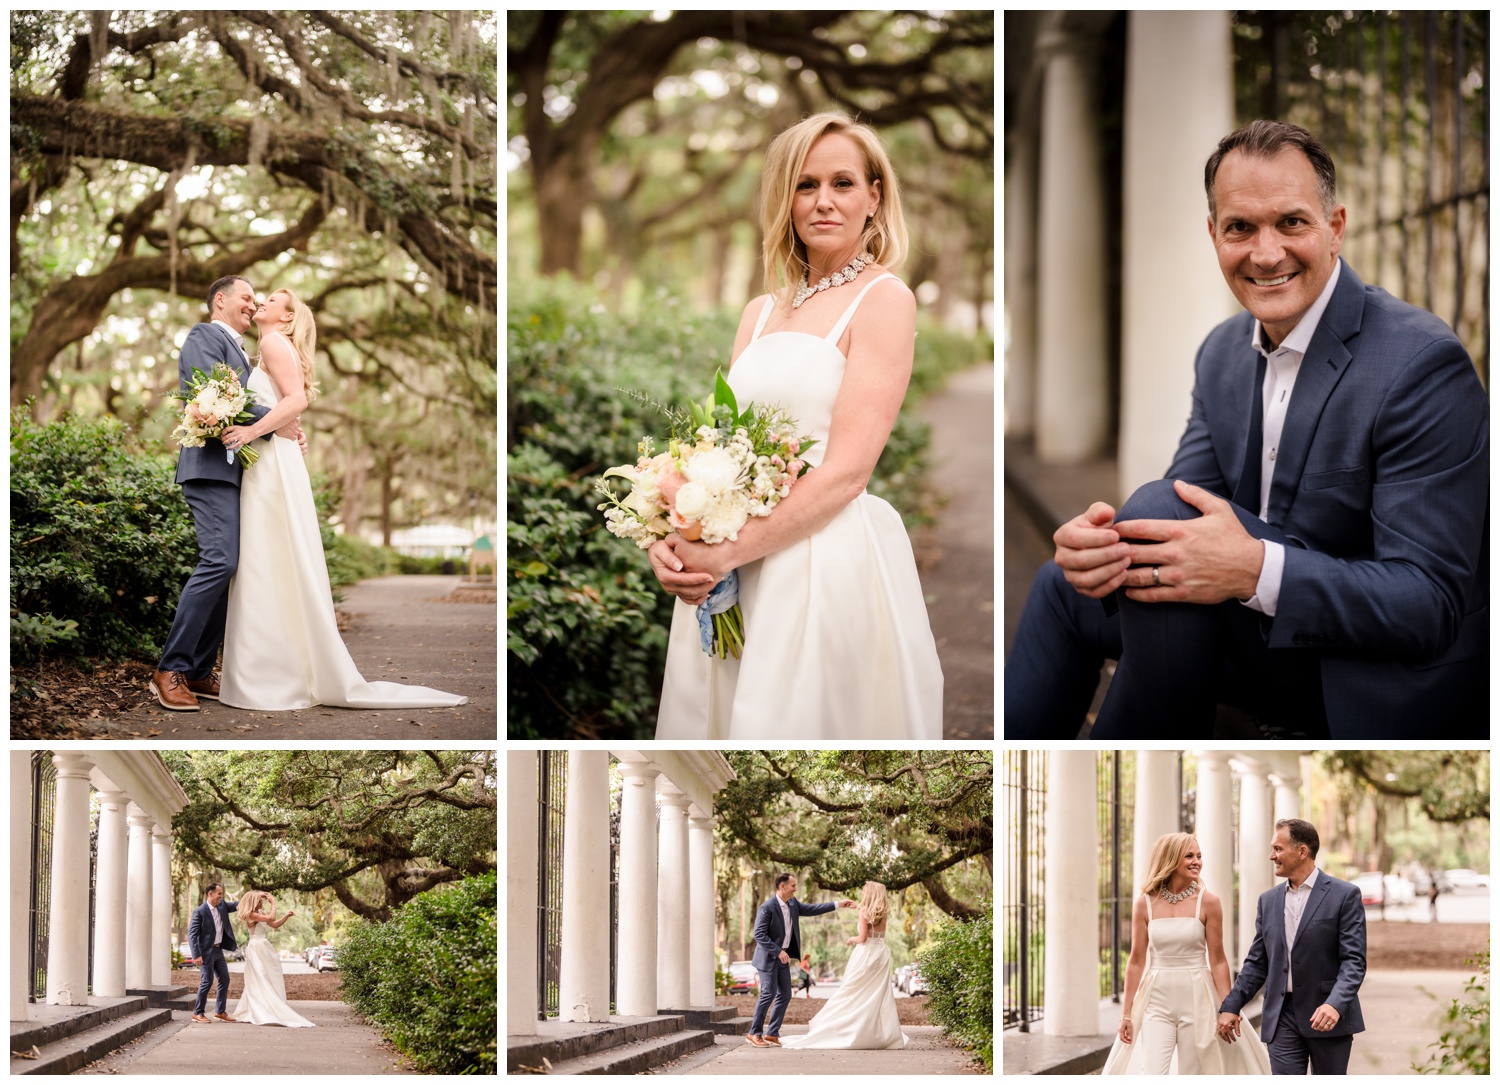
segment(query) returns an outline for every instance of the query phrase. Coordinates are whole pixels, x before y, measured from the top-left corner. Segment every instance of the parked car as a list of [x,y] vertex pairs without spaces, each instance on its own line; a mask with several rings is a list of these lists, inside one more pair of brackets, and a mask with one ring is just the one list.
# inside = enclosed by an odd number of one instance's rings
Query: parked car
[[185,959],[192,959],[191,944],[184,940],[178,947],[178,952],[181,957]]
[[319,956],[316,967],[319,972],[334,970],[338,970],[336,947],[328,946],[322,948],[322,952]]
[[731,977],[731,982],[728,990],[729,994],[759,994],[758,974],[752,963],[747,961],[730,962],[728,970]]
[[1363,872],[1355,876],[1352,881],[1361,891],[1363,904],[1367,906],[1383,906],[1385,902],[1384,875],[1378,871]]
[[306,963],[310,966],[316,968],[321,954],[327,947],[320,945],[315,945],[308,948],[305,955]]
[[912,996],[929,993],[929,987],[918,966],[913,965],[907,977],[906,993]]
[[1457,868],[1444,871],[1438,877],[1441,892],[1466,893],[1474,893],[1487,892],[1488,886],[1487,877],[1467,868]]

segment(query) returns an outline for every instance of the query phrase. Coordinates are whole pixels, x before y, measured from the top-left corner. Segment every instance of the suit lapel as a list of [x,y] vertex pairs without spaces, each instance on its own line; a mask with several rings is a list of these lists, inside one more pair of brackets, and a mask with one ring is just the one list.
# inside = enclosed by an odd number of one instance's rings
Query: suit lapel
[[1339,270],[1339,281],[1304,355],[1289,402],[1281,439],[1277,449],[1269,499],[1268,522],[1278,526],[1284,524],[1300,485],[1310,448],[1327,401],[1353,358],[1345,343],[1359,332],[1364,304],[1364,285],[1346,263]]
[[1331,889],[1331,883],[1326,874],[1320,872],[1317,880],[1313,887],[1309,899],[1304,907],[1302,915],[1298,925],[1297,941],[1301,941],[1301,936],[1328,896]]
[[[1225,482],[1228,488],[1226,494],[1233,495],[1236,491],[1245,468],[1254,413],[1263,411],[1261,383],[1256,380],[1261,355],[1247,342],[1231,361],[1233,372],[1230,382],[1233,413],[1231,417],[1239,419],[1238,427],[1233,436],[1233,444],[1228,454],[1233,458],[1227,463]],[[1254,498],[1256,506],[1252,511],[1257,516],[1259,512],[1258,491]]]

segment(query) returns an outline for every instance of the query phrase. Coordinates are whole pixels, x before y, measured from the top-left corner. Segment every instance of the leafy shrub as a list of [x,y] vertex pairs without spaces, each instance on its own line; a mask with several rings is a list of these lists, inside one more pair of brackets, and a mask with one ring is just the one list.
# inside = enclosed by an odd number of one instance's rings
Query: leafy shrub
[[1428,1046],[1437,1049],[1424,1065],[1412,1065],[1419,1073],[1490,1075],[1490,1028],[1489,953],[1487,948],[1465,962],[1475,966],[1478,972],[1466,985],[1464,999],[1455,999],[1445,1013],[1446,1025],[1438,1040]]
[[195,531],[189,510],[174,480],[175,456],[146,452],[132,432],[118,421],[69,418],[41,426],[32,421],[24,407],[12,411],[11,472],[12,650],[17,661],[32,660],[49,647],[65,645],[69,651],[108,658],[156,656],[170,628],[179,592],[196,564]]
[[[510,656],[509,737],[518,738],[648,737],[652,736],[674,598],[659,589],[644,552],[606,532],[592,484],[605,468],[634,461],[641,436],[665,433],[665,419],[647,403],[679,404],[708,395],[715,369],[726,364],[739,313],[695,316],[665,290],[646,298],[635,316],[611,315],[589,289],[562,277],[514,286],[508,295],[507,646]],[[912,523],[918,521],[928,430],[909,409],[901,413],[868,490],[888,500]],[[959,367],[988,356],[988,345],[922,325],[908,406]]]
[[428,557],[415,556],[397,553],[394,557],[395,567],[393,571],[405,575],[452,575],[455,565],[463,571],[467,571],[467,563],[465,559],[446,558],[434,556]]
[[989,1071],[993,1070],[993,956],[992,905],[987,903],[982,915],[968,921],[948,923],[938,928],[930,940],[917,951],[917,959],[930,993],[929,1013],[957,1042],[972,1050]]
[[388,922],[366,924],[354,929],[339,950],[344,998],[383,1032],[426,1073],[495,1073],[497,1064],[497,879],[491,872],[422,893],[398,909]]

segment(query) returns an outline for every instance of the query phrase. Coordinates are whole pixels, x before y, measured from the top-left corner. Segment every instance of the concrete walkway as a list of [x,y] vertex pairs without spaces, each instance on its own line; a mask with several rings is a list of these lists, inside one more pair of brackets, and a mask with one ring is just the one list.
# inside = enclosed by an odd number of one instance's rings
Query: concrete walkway
[[336,609],[350,617],[343,639],[364,678],[430,686],[470,697],[469,703],[455,708],[366,710],[318,706],[303,710],[274,713],[240,710],[205,700],[200,712],[170,712],[162,709],[152,697],[121,717],[120,728],[108,731],[111,738],[143,737],[163,742],[215,739],[243,742],[363,739],[410,741],[416,739],[491,740],[498,738],[498,624],[496,603],[452,601],[461,578],[438,576],[392,576],[363,581],[342,589],[345,599]]
[[[855,1075],[862,1076],[983,1074],[983,1067],[962,1050],[943,1039],[938,1026],[901,1026],[909,1041],[904,1049],[879,1051],[760,1049],[747,1044],[744,1037],[717,1037],[714,1046],[679,1060],[653,1073],[692,1075]],[[807,1026],[784,1026],[782,1037],[805,1034]]]
[[928,397],[919,408],[919,416],[932,427],[929,487],[945,502],[934,526],[918,531],[913,541],[944,676],[944,737],[948,739],[990,739],[994,738],[996,665],[994,629],[995,467],[995,364],[986,362],[954,375],[944,389]]
[[78,1072],[83,1074],[180,1075],[244,1078],[266,1075],[366,1075],[411,1074],[416,1072],[377,1030],[366,1024],[343,1002],[296,1001],[291,1006],[317,1027],[313,1028],[260,1027],[214,1021],[207,1025],[191,1022],[189,1013],[174,1010],[172,1023],[152,1031],[105,1058]]
[[[1367,973],[1359,994],[1366,1030],[1355,1037],[1349,1067],[1349,1074],[1414,1074],[1412,1062],[1425,1062],[1443,1027],[1440,1019],[1454,998],[1461,997],[1472,971],[1375,969]],[[1094,1037],[1051,1037],[1038,1030],[1025,1035],[1013,1029],[1004,1031],[1001,1047],[1004,1074],[1097,1073],[1108,1054],[1120,1016],[1120,1006],[1105,1002],[1101,1006],[1100,1034]],[[1259,999],[1252,1006],[1254,1018],[1259,1018]]]

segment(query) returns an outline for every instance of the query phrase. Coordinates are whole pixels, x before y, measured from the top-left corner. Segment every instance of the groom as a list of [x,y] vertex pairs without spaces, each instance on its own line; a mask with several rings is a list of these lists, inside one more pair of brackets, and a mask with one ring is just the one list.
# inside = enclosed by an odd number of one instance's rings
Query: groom
[[1354,1034],[1365,1030],[1357,994],[1366,970],[1366,928],[1360,888],[1326,874],[1314,865],[1320,842],[1314,826],[1300,818],[1276,821],[1270,856],[1276,876],[1287,880],[1259,897],[1254,940],[1232,989],[1222,1003],[1217,1033],[1227,1042],[1234,1043],[1240,1034],[1240,1010],[1264,984],[1265,992],[1261,1033],[1275,1074],[1306,1075],[1310,1061],[1313,1074],[1346,1074]]
[[215,882],[209,886],[204,902],[191,915],[188,934],[189,948],[193,956],[190,962],[200,965],[201,977],[192,1018],[194,1022],[209,1023],[205,1014],[207,994],[217,981],[215,1018],[222,1021],[233,1021],[226,1013],[230,976],[224,951],[238,948],[228,917],[237,910],[238,902],[225,903],[223,885]]
[[[237,568],[239,552],[239,488],[243,470],[238,461],[229,462],[222,442],[208,438],[202,448],[181,448],[176,475],[194,519],[199,552],[198,564],[181,593],[175,619],[149,687],[163,708],[176,711],[199,711],[198,697],[218,699],[220,686],[212,671],[224,636],[229,584]],[[243,338],[258,307],[253,286],[243,277],[227,276],[213,283],[208,296],[211,321],[195,325],[186,336],[179,357],[180,387],[188,389],[194,367],[209,374],[217,363],[226,363],[246,386],[251,371]],[[276,433],[299,442],[305,455],[307,445],[296,420]],[[257,419],[270,412],[268,408],[250,402],[245,409]]]
[[798,883],[794,875],[783,872],[775,876],[775,895],[760,906],[754,927],[755,949],[753,963],[759,975],[759,993],[747,1042],[756,1047],[780,1047],[779,1032],[791,995],[790,960],[801,959],[799,917],[824,914],[839,908],[855,908],[857,903],[847,900],[808,905],[794,898]]

